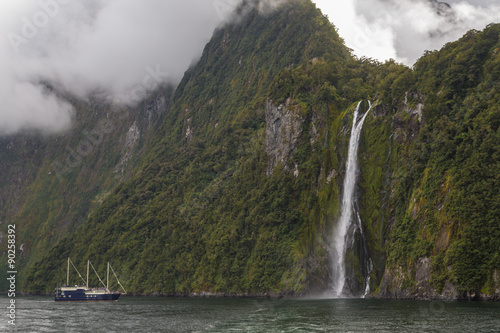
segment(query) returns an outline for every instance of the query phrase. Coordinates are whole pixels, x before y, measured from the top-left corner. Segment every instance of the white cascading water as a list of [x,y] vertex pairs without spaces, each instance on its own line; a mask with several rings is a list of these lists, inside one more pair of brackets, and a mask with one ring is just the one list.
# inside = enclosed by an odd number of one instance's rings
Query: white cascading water
[[[348,157],[346,165],[346,170],[344,182],[344,188],[342,201],[341,216],[333,236],[333,247],[331,252],[333,269],[332,268],[333,280],[333,290],[334,296],[339,297],[345,295],[344,291],[346,276],[346,267],[345,262],[346,252],[354,238],[354,235],[349,235],[349,232],[353,233],[357,230],[352,225],[357,225],[362,234],[361,221],[357,222],[353,220],[355,188],[357,180],[358,158],[358,151],[360,135],[365,119],[372,107],[371,101],[369,104],[369,109],[358,122],[358,114],[362,102],[359,102],[354,112],[353,122],[349,144]],[[365,294],[370,291],[368,284],[365,288]],[[371,260],[369,264],[371,267]]]
[[[365,272],[367,272],[366,277],[364,293],[362,297],[363,298],[370,293],[370,281],[371,279],[370,274],[373,268],[373,264],[371,260],[368,256],[368,252],[366,248],[366,244],[365,242],[364,247],[365,245],[364,252],[365,256],[366,255],[365,267]],[[365,239],[364,233],[362,227],[361,218],[359,214],[359,212],[357,215],[358,229],[360,232],[362,240],[363,239]]]

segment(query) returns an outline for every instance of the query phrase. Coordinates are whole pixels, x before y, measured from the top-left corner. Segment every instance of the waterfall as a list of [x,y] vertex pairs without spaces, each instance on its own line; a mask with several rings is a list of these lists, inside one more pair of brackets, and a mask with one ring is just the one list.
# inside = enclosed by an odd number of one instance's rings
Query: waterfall
[[[360,214],[356,214],[357,220],[354,215],[355,209],[355,189],[357,180],[358,158],[358,151],[360,135],[362,127],[367,115],[373,106],[369,101],[369,109],[358,122],[358,115],[362,102],[359,102],[354,112],[353,121],[346,165],[346,169],[343,192],[341,215],[333,236],[333,242],[331,250],[333,290],[334,296],[339,297],[347,295],[346,288],[346,254],[347,250],[353,246],[355,239],[354,235],[357,230],[361,235],[364,239],[364,236],[359,215]],[[372,261],[367,257],[364,269],[368,276],[372,268]],[[369,277],[365,276],[365,287],[364,294],[369,293]],[[363,252],[367,253],[366,244],[364,244]]]

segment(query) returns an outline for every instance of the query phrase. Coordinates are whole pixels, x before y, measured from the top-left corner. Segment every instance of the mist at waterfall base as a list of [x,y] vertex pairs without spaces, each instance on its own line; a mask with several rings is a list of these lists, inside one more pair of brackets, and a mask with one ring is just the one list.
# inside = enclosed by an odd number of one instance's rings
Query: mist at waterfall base
[[[331,288],[323,295],[326,297],[338,297],[366,296],[370,291],[370,274],[373,266],[368,254],[366,242],[359,213],[355,196],[359,170],[358,165],[358,151],[362,128],[367,116],[372,108],[372,104],[368,100],[368,108],[364,115],[359,119],[360,110],[364,101],[360,101],[354,111],[346,164],[343,188],[341,215],[334,229],[329,249],[331,262]],[[360,260],[346,260],[348,256],[352,257],[357,256]],[[356,276],[363,276],[363,281],[357,281]],[[354,262],[360,262],[356,266]]]
[[[6,318],[0,321],[0,332],[8,332],[10,328],[17,332],[67,332],[90,333],[106,331],[111,332],[262,332],[441,332],[498,332],[500,304],[496,302],[483,303],[474,302],[389,301],[369,299],[268,299],[234,298],[213,299],[203,298],[174,298],[122,296],[117,302],[69,303],[54,302],[53,297],[17,297],[16,302],[16,327],[9,327]],[[0,308],[7,309],[9,299],[5,296],[0,296]]]

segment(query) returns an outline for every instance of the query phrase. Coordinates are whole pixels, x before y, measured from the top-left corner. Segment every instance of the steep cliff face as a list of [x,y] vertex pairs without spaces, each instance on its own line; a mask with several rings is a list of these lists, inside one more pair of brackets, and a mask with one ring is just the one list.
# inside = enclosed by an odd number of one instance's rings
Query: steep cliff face
[[[293,111],[289,98],[284,105],[274,106],[271,100],[266,103],[266,131],[265,148],[266,152],[269,156],[269,165],[266,172],[268,176],[279,163],[283,165],[285,170],[289,170],[288,161],[297,148],[298,141],[302,133],[302,127],[304,120],[297,111]],[[294,171],[298,167],[295,164]]]
[[[493,217],[498,208],[498,196],[493,189],[498,180],[493,171],[498,168],[498,123],[495,119],[498,115],[496,102],[488,98],[497,94],[492,86],[499,70],[497,57],[499,25],[489,27],[483,32],[470,32],[459,41],[448,45],[444,49],[421,58],[412,74],[413,78],[400,87],[413,92],[393,95],[392,103],[375,110],[372,121],[368,120],[365,133],[366,145],[361,149],[367,152],[362,167],[361,197],[365,207],[362,216],[368,228],[384,223],[380,230],[384,236],[371,246],[371,251],[384,247],[385,269],[379,272],[380,283],[377,295],[390,298],[451,299],[498,299],[496,272],[498,268],[498,218]],[[385,133],[380,132],[384,122],[389,125]],[[384,145],[377,139],[380,135],[388,144]],[[379,155],[376,160],[371,159],[372,154]],[[478,100],[490,101],[482,104]],[[381,190],[379,195],[373,189]],[[391,152],[386,155],[387,147]]]
[[0,171],[0,221],[6,221],[8,217],[16,214],[21,204],[20,202],[23,198],[28,184],[32,181],[34,176],[41,164],[43,157],[46,144],[46,140],[35,136],[27,135],[17,135],[13,136],[0,138],[0,152],[1,156]]
[[[360,199],[362,207],[361,216],[370,239],[370,252],[374,261],[380,263],[375,268],[376,272],[373,297],[396,299],[468,300],[499,300],[497,272],[495,257],[498,251],[493,247],[489,248],[493,256],[482,262],[489,262],[487,271],[477,288],[467,287],[458,283],[456,267],[451,260],[465,260],[454,257],[453,244],[464,235],[457,231],[457,218],[453,211],[453,198],[456,188],[453,182],[453,170],[444,168],[438,175],[434,174],[436,166],[418,166],[414,155],[426,154],[431,147],[424,145],[421,141],[430,127],[425,118],[427,96],[420,94],[412,94],[406,93],[400,102],[394,103],[392,108],[385,105],[377,105],[368,119],[364,131],[364,144],[361,148],[361,170]],[[494,228],[484,229],[483,239],[490,243],[496,237],[487,233],[498,231]],[[472,275],[478,273],[477,262],[469,262],[468,273]],[[416,171],[418,175],[413,184],[408,183],[408,178],[414,176]],[[408,95],[413,100],[410,105]],[[472,279],[463,280],[471,283]]]
[[[3,226],[16,223],[18,252],[17,263],[20,270],[34,262],[61,239],[72,234],[105,199],[113,188],[123,181],[128,179],[144,150],[145,143],[150,139],[165,111],[167,100],[172,92],[169,88],[155,93],[148,99],[136,107],[130,108],[111,109],[104,101],[93,100],[87,102],[71,100],[76,110],[76,118],[72,129],[63,135],[45,136],[34,134],[0,138],[0,180],[0,222]],[[0,245],[6,238],[1,237]]]
[[413,269],[409,270],[405,270],[401,267],[388,269],[385,272],[379,289],[379,293],[373,295],[372,297],[390,299],[410,299],[433,300],[467,300],[496,301],[500,300],[500,285],[498,279],[498,270],[493,270],[491,278],[491,283],[485,290],[477,292],[475,291],[469,291],[463,292],[455,285],[449,281],[444,282],[438,291],[434,286],[434,279],[432,275],[431,259],[427,257],[419,259]]
[[[216,31],[197,65],[189,69],[170,100],[166,92],[160,92],[127,116],[98,104],[99,114],[110,114],[111,124],[95,117],[81,127],[76,135],[38,145],[45,152],[33,154],[31,166],[18,173],[14,168],[27,154],[20,151],[2,171],[13,180],[2,179],[2,202],[8,202],[7,190],[17,191],[16,207],[4,211],[4,216],[14,216],[27,227],[22,240],[28,266],[22,273],[24,290],[40,292],[49,290],[66,274],[61,264],[68,256],[82,260],[98,257],[119,267],[130,291],[140,293],[185,294],[201,292],[246,294],[253,293],[299,294],[327,291],[332,285],[332,263],[329,254],[336,225],[339,219],[347,155],[354,108],[362,99],[361,112],[366,112],[369,99],[374,104],[361,133],[359,152],[359,180],[354,201],[365,234],[363,242],[357,234],[346,260],[352,285],[362,286],[363,260],[371,259],[370,290],[379,297],[454,299],[480,296],[498,298],[499,242],[499,132],[500,26],[491,26],[483,32],[472,32],[438,52],[428,53],[411,69],[391,61],[384,64],[351,57],[335,30],[310,1],[297,0],[265,16],[250,11],[241,21]],[[38,241],[34,234],[49,235]]]
[[[424,97],[423,118],[425,124],[408,147],[407,164],[412,167],[400,180],[410,189],[398,192],[405,198],[394,205],[400,209],[395,215],[397,223],[391,233],[388,246],[389,266],[409,269],[404,290],[417,294],[423,289],[430,295],[455,295],[451,298],[498,298],[494,277],[499,265],[498,192],[493,189],[498,183],[498,142],[498,104],[490,98],[499,94],[493,87],[500,72],[497,54],[500,26],[492,25],[482,32],[471,31],[457,42],[448,45],[442,50],[421,59],[416,65],[417,87]],[[420,262],[430,260],[431,275],[419,273],[425,270]],[[443,70],[430,86],[429,75],[435,74],[439,67]],[[479,99],[486,103],[478,103]]]
[[[129,289],[134,292],[179,293],[202,292],[302,292],[308,288],[306,256],[301,245],[302,230],[310,224],[305,215],[311,190],[307,184],[319,182],[316,168],[305,167],[304,162],[308,160],[316,166],[320,156],[308,156],[311,146],[310,129],[312,111],[307,106],[295,108],[292,102],[280,109],[267,103],[269,88],[277,74],[284,68],[293,69],[299,64],[323,57],[343,62],[350,59],[349,51],[343,45],[335,30],[310,1],[292,1],[280,10],[263,16],[256,11],[249,13],[242,21],[215,32],[197,65],[189,70],[177,88],[170,106],[150,146],[143,155],[138,172],[115,188],[90,217],[81,230],[94,230],[93,234],[81,231],[61,241],[29,271],[25,272],[24,289],[41,291],[60,279],[63,271],[51,269],[64,257],[98,256],[111,259],[124,275],[129,277]],[[270,155],[272,165],[279,161],[292,167],[288,170],[277,168],[268,175]],[[314,150],[321,155],[320,143],[314,142]],[[266,144],[266,128],[269,124],[268,139]],[[105,242],[110,237],[117,241]],[[296,165],[298,176],[294,175]]]

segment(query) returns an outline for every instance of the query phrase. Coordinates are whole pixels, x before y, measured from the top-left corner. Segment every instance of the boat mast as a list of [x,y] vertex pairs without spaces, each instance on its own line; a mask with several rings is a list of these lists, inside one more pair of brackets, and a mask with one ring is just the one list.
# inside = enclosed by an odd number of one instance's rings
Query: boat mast
[[90,261],[88,259],[87,268],[87,278],[86,285],[86,289],[88,289],[89,277],[89,265]]
[[107,279],[106,288],[109,293],[109,261],[107,264]]
[[67,282],[66,286],[69,286],[69,271],[70,263],[70,259],[68,256],[67,269]]
[[117,281],[117,282],[123,290],[125,294],[127,293],[123,286],[120,282],[114,270],[110,264],[111,271],[113,272],[113,273]]

